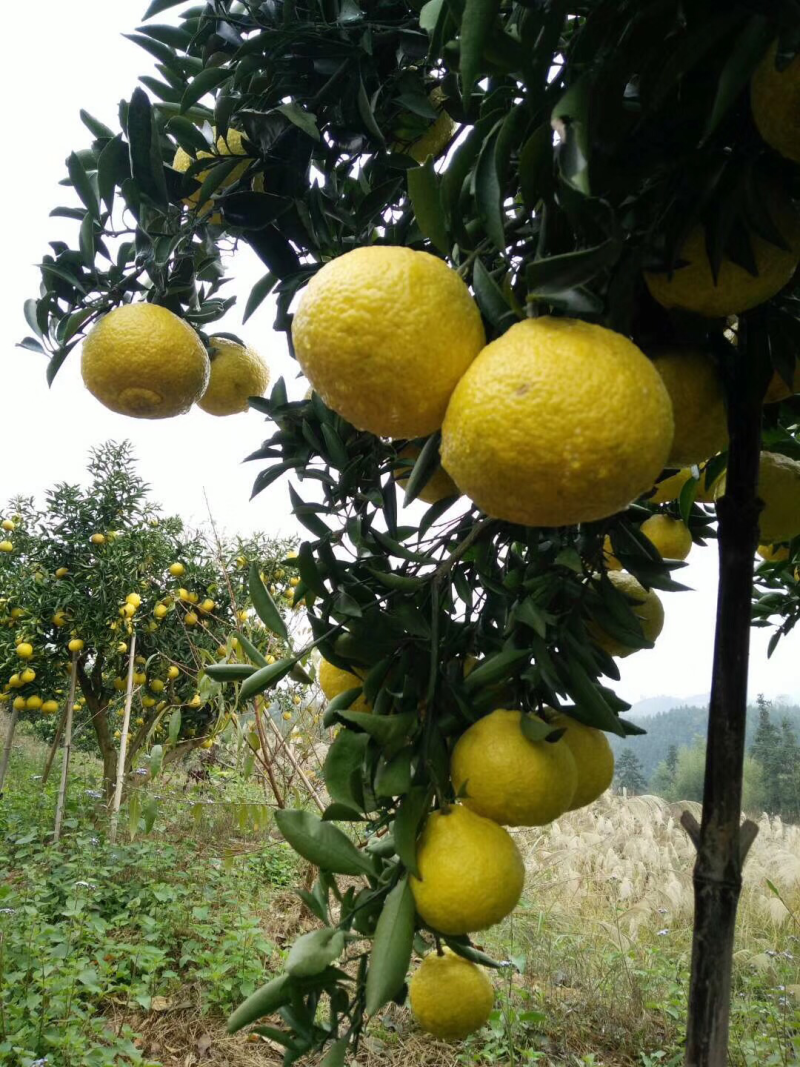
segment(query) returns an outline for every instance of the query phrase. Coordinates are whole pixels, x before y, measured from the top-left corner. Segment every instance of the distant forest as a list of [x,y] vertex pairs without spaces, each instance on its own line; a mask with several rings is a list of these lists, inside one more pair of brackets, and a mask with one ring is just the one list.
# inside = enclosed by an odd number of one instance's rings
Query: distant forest
[[[641,723],[648,734],[624,739],[609,736],[617,764],[616,783],[618,788],[625,787],[629,793],[654,793],[670,800],[702,800],[706,732],[708,707],[680,706],[643,719]],[[794,822],[800,821],[800,706],[777,704],[760,697],[755,705],[748,707],[743,806],[750,813],[766,811]]]

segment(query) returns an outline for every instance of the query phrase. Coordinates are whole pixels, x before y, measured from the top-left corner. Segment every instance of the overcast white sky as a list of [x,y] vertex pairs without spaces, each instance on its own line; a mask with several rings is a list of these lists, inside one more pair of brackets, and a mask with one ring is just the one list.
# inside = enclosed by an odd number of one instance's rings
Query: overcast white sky
[[[81,106],[114,128],[118,101],[129,96],[151,64],[149,56],[121,35],[136,29],[147,0],[40,0],[35,6],[39,26],[34,49],[7,49],[0,71],[0,86],[8,114],[6,144],[13,152],[2,171],[4,257],[8,272],[3,281],[3,313],[0,319],[0,395],[3,403],[0,502],[17,493],[37,494],[56,481],[82,479],[88,448],[109,438],[132,440],[145,478],[165,508],[197,523],[206,519],[205,492],[217,522],[229,531],[262,529],[273,534],[295,531],[284,482],[249,503],[249,491],[258,465],[241,465],[241,459],[271,431],[256,412],[218,420],[198,410],[177,419],[152,422],[125,418],[106,410],[81,387],[78,349],[72,353],[49,391],[46,383],[44,358],[14,346],[29,331],[21,313],[24,299],[38,294],[38,272],[35,268],[51,239],[75,239],[77,223],[47,217],[52,206],[71,202],[71,191],[56,184],[65,173],[64,160],[72,149],[88,146],[91,137],[78,118]],[[715,607],[716,547],[695,548],[681,577],[695,592],[663,595],[667,620],[656,650],[637,653],[622,662],[621,694],[630,701],[663,694],[686,697],[708,691]],[[246,249],[235,263],[239,303],[225,321],[227,329],[240,333],[267,357],[275,377],[284,374],[292,397],[304,392],[281,335],[271,331],[274,309],[269,301],[241,328],[241,314],[251,286],[266,270]],[[769,631],[754,631],[751,664],[751,693],[800,695],[797,664],[800,630],[782,642],[768,665],[765,652]],[[4,30],[8,41],[30,39],[30,6],[16,3],[4,13]],[[166,21],[172,13],[166,12],[157,21]]]

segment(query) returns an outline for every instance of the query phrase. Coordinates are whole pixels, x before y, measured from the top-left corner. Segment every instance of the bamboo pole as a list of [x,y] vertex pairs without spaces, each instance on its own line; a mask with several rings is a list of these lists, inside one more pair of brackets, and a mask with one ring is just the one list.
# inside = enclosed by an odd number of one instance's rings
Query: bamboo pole
[[12,708],[11,716],[3,752],[2,759],[0,762],[0,795],[2,795],[2,790],[10,760],[11,753],[14,735],[19,715],[18,709]]
[[115,789],[112,804],[110,830],[110,840],[112,844],[116,841],[119,811],[121,803],[127,753],[127,741],[130,722],[132,699],[135,656],[136,636],[134,631],[131,636],[125,701],[120,749],[118,758]]
[[54,762],[56,753],[60,744],[64,729],[68,712],[69,702],[65,702],[49,752],[42,773],[41,784],[43,789],[47,782]]
[[75,652],[73,656],[68,699],[64,732],[64,741],[60,784],[57,799],[53,843],[57,844],[60,838],[66,799],[67,784],[72,742],[72,726],[77,677],[77,664],[79,653]]

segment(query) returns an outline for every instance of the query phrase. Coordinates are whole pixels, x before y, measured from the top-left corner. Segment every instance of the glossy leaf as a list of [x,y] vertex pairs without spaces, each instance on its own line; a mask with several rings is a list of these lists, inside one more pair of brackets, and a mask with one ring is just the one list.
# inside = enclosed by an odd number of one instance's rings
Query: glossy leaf
[[357,849],[343,833],[330,823],[324,822],[310,812],[284,809],[275,812],[275,820],[285,839],[299,855],[321,869],[334,873],[351,875],[374,874],[373,862],[366,855]]
[[234,1033],[265,1016],[270,1015],[289,1002],[291,994],[290,977],[284,974],[273,979],[248,997],[242,1005],[229,1017],[227,1025],[228,1033]]
[[240,692],[240,699],[246,700],[267,690],[274,686],[291,671],[295,663],[295,658],[283,658],[257,670],[243,681]]
[[93,218],[99,221],[100,211],[94,188],[77,154],[73,151],[67,159],[67,167],[70,179],[79,197]]
[[344,948],[345,942],[344,934],[341,930],[329,928],[315,930],[301,936],[295,941],[290,950],[285,964],[287,973],[295,977],[309,977],[320,973],[340,956]]
[[249,569],[249,589],[253,605],[259,617],[265,626],[284,640],[288,641],[288,630],[279,610],[267,588],[261,579],[259,564],[255,561],[251,561]]
[[415,912],[414,899],[406,876],[388,894],[377,924],[367,977],[365,1007],[367,1014],[372,1015],[397,995],[402,987],[409,967],[413,943]]

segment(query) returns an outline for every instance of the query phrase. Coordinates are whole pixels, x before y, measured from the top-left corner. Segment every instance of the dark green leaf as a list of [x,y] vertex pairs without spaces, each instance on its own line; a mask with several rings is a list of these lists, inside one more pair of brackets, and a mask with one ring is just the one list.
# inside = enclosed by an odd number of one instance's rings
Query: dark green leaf
[[260,667],[267,666],[267,662],[264,656],[245,634],[239,631],[236,636],[251,662]]
[[363,809],[362,767],[369,738],[367,734],[344,729],[340,731],[329,747],[324,763],[323,772],[326,787],[331,799],[354,809]]
[[396,852],[404,866],[414,875],[419,876],[416,860],[417,838],[420,825],[430,805],[431,793],[427,786],[413,786],[403,798],[398,808],[393,827],[393,833]]
[[272,273],[268,272],[252,288],[246,304],[242,320],[243,324],[249,319],[273,289],[278,280]]
[[561,733],[535,715],[523,714],[520,723],[521,731],[526,738],[533,742],[543,741],[555,733]]
[[708,139],[728,112],[749,81],[755,68],[763,56],[775,32],[773,24],[763,15],[758,14],[752,16],[741,32],[729,53],[719,78],[715,99],[701,141],[701,145]]
[[167,128],[176,138],[180,146],[190,155],[201,152],[209,152],[210,147],[205,137],[193,122],[183,116],[173,116],[167,124]]
[[184,113],[195,104],[199,102],[202,97],[214,90],[233,75],[233,70],[220,67],[211,67],[203,70],[197,74],[187,87],[183,95],[179,109]]
[[288,630],[279,610],[267,588],[261,580],[258,562],[251,561],[249,569],[249,589],[253,605],[259,617],[265,626],[284,640],[288,641]]
[[286,840],[297,853],[316,866],[333,873],[355,875],[363,874],[374,875],[375,871],[372,861],[355,847],[345,835],[332,824],[324,822],[310,812],[283,809],[275,812],[275,819],[278,827]]
[[475,296],[481,311],[486,319],[501,332],[517,318],[514,310],[510,308],[500,288],[491,276],[480,258],[476,258],[473,268],[473,285]]
[[228,1019],[227,1028],[229,1033],[233,1034],[264,1016],[272,1014],[278,1009],[289,1002],[291,993],[289,975],[281,975],[272,980],[252,994]]
[[523,146],[520,154],[519,167],[520,187],[525,205],[529,210],[533,210],[542,197],[544,182],[552,168],[552,145],[553,133],[549,124],[543,124],[532,133]]
[[377,923],[367,976],[365,1009],[368,1015],[372,1015],[397,995],[404,983],[410,962],[414,932],[415,908],[408,877],[404,877],[389,893]]
[[209,664],[204,669],[204,673],[214,680],[223,683],[243,680],[251,676],[256,671],[254,666],[247,664],[234,664],[227,663],[223,664]]
[[283,114],[296,126],[309,136],[318,141],[320,140],[320,134],[317,125],[315,115],[305,110],[297,103],[291,102],[278,105],[277,110]]
[[347,1053],[349,1046],[349,1038],[343,1037],[331,1044],[321,1062],[320,1067],[345,1067]]
[[95,137],[99,139],[110,139],[115,136],[113,130],[98,120],[84,109],[80,109],[79,113],[81,120],[84,124]]
[[168,197],[156,126],[154,120],[150,101],[145,91],[138,87],[133,93],[128,107],[127,126],[131,171],[135,183],[155,204],[165,210],[168,205]]
[[389,746],[410,736],[418,721],[416,714],[412,712],[392,715],[377,715],[370,713],[352,711],[344,709],[338,712],[339,718],[358,726],[377,741],[382,747]]
[[99,204],[93,185],[77,154],[73,151],[67,159],[67,166],[70,179],[82,202],[95,220],[99,220],[100,216]]
[[496,969],[505,969],[512,966],[511,961],[499,961],[494,959],[469,943],[469,938],[465,935],[461,937],[447,936],[443,938],[446,945],[455,953],[476,964]]
[[411,748],[405,748],[389,759],[383,755],[379,761],[375,776],[374,787],[376,796],[383,797],[393,797],[403,795],[409,790],[411,783],[411,760],[413,754]]
[[616,264],[621,251],[621,244],[614,240],[609,240],[596,247],[541,259],[531,262],[526,268],[525,275],[527,287],[532,291],[552,293],[570,289],[588,282],[603,270]]
[[121,133],[105,146],[99,156],[97,176],[99,197],[109,211],[112,209],[115,190],[125,180],[130,177],[130,168],[128,148],[124,142]]
[[144,14],[143,21],[145,21],[159,13],[172,7],[176,6],[180,3],[185,2],[185,0],[152,0]]
[[505,252],[506,245],[502,204],[502,194],[497,169],[495,154],[500,128],[499,123],[484,143],[480,153],[475,173],[475,198],[479,213],[487,234],[499,251]]
[[177,743],[180,732],[182,720],[181,708],[177,708],[171,713],[169,721],[168,734],[169,742],[173,745]]
[[240,696],[243,701],[274,686],[291,671],[295,663],[295,658],[282,658],[271,664],[261,668],[247,678],[242,684]]
[[465,679],[465,687],[470,693],[503,680],[513,671],[531,658],[531,649],[514,649],[504,650],[488,658],[479,664]]
[[450,245],[444,221],[439,188],[439,181],[435,171],[433,158],[429,156],[422,166],[411,169],[407,172],[408,189],[417,223],[423,235],[444,255],[448,254]]
[[460,52],[460,69],[462,84],[462,94],[465,105],[469,110],[469,99],[474,86],[482,71],[481,61],[495,17],[500,6],[499,0],[466,0],[461,21]]
[[30,298],[24,301],[23,310],[26,321],[35,335],[41,339],[44,334],[39,324],[37,317],[37,300]]

